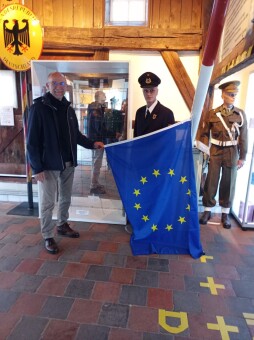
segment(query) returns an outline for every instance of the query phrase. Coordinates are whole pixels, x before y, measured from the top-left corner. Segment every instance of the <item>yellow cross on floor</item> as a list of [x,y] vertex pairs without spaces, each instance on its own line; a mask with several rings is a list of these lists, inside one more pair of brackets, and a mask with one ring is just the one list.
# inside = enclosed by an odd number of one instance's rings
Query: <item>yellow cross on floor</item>
[[211,330],[216,330],[220,331],[222,339],[223,340],[230,340],[230,337],[228,333],[229,332],[239,333],[238,327],[234,326],[228,326],[226,325],[223,317],[221,316],[216,316],[216,317],[218,324],[207,323],[207,328]]
[[207,287],[209,288],[212,295],[218,295],[217,290],[218,289],[225,289],[225,286],[221,284],[215,284],[214,279],[211,277],[207,277],[207,279],[208,283],[202,282],[200,284],[201,287]]

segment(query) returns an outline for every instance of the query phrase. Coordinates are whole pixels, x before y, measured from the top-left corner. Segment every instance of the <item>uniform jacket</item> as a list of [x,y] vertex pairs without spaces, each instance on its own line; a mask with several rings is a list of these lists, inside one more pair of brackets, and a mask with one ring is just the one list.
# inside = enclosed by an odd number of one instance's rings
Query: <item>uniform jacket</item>
[[[30,109],[28,121],[27,146],[28,158],[34,174],[40,173],[45,170],[57,170],[61,171],[65,169],[65,165],[61,154],[59,138],[59,130],[56,115],[56,108],[51,103],[50,98],[50,94],[46,93],[44,96],[36,99]],[[69,103],[65,97],[63,99],[68,107],[67,111],[67,115],[69,130],[71,149],[72,153],[73,165],[77,167],[77,144],[89,149],[94,149],[94,142],[89,139],[80,132],[76,115],[74,110],[70,105],[70,101]]]
[[147,117],[145,117],[146,110],[147,106],[142,107],[137,110],[136,115],[134,126],[134,137],[144,135],[148,133],[153,132],[166,127],[170,125],[175,123],[174,115],[172,111],[168,108],[164,106],[158,101],[158,102],[154,109],[153,110],[151,115]]
[[239,135],[236,128],[235,131],[231,131],[234,140],[238,140],[237,148],[239,155],[239,159],[244,160],[246,159],[246,157],[248,146],[248,136],[246,115],[245,115],[244,111],[234,106],[228,113],[225,109],[222,105],[216,109],[210,110],[204,122],[203,127],[200,131],[199,141],[208,146],[212,138],[219,141],[224,142],[231,142],[230,136],[228,132],[223,125],[220,119],[215,113],[220,112],[224,121],[229,128],[231,130],[233,123],[238,123],[240,126],[242,123],[241,112],[243,119],[243,125],[239,129],[240,134]]

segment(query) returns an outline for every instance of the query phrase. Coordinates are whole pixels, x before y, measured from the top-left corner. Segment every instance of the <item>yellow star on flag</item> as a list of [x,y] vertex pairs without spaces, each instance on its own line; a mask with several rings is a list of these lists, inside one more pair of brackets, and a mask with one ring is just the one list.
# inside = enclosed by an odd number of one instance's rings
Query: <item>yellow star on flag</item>
[[146,222],[149,220],[148,215],[143,215],[142,220],[144,220]]
[[180,182],[183,184],[185,183],[183,182],[187,182],[186,176],[181,176]]
[[168,223],[165,229],[167,229],[169,231],[173,229],[172,225],[168,225]]
[[158,230],[157,225],[153,224],[151,228],[154,232],[155,231]]
[[159,170],[155,170],[154,168],[153,174],[156,178],[160,175]]
[[147,177],[142,177],[141,175],[141,180],[139,181],[143,183],[141,184],[146,184],[144,183],[148,182],[146,178]]
[[190,204],[187,204],[186,210],[189,210],[190,212]]
[[191,196],[191,190],[189,188],[186,194],[190,196]]
[[141,209],[141,207],[140,203],[135,203],[134,208],[138,210],[139,209]]
[[134,189],[134,190],[133,194],[137,197],[139,194],[140,196],[140,189]]
[[178,220],[181,224],[185,222],[186,222],[185,217],[182,217],[180,215]]
[[172,169],[170,169],[168,173],[171,177],[174,175],[175,175],[174,170]]

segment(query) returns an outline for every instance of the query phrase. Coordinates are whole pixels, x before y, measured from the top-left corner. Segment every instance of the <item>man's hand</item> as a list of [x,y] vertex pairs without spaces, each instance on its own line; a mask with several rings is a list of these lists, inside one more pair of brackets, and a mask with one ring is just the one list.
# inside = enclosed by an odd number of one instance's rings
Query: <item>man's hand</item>
[[237,164],[237,168],[238,170],[243,167],[243,166],[245,162],[244,160],[238,160]]
[[37,181],[43,182],[45,180],[45,176],[44,172],[41,172],[35,175],[34,176]]
[[94,149],[99,149],[104,148],[104,144],[101,142],[95,142],[94,145]]

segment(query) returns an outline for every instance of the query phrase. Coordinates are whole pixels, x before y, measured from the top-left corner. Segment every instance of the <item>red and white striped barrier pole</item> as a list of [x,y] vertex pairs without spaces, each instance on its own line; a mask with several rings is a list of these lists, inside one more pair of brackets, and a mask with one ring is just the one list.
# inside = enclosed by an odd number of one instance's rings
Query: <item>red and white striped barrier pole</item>
[[194,143],[200,119],[211,77],[214,66],[214,61],[216,57],[224,25],[227,10],[229,2],[229,0],[215,0],[209,25],[206,43],[201,67],[197,87],[195,93],[193,104],[191,112],[192,126],[192,143]]

